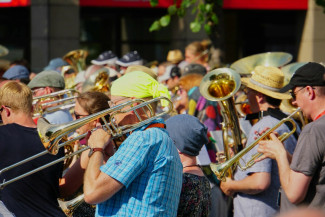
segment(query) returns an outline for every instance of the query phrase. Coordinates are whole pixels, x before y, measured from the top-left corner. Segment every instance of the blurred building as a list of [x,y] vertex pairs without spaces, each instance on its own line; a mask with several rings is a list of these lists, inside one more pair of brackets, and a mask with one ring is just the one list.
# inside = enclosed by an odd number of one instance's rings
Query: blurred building
[[[24,58],[30,61],[32,70],[38,73],[53,57],[60,57],[74,49],[87,49],[89,53],[88,62],[104,50],[111,50],[119,56],[136,49],[147,62],[155,60],[160,62],[165,60],[169,49],[184,49],[187,44],[195,40],[202,40],[208,38],[204,31],[197,33],[192,33],[189,27],[192,17],[190,12],[183,19],[173,18],[169,26],[156,32],[149,32],[149,28],[152,22],[166,13],[166,9],[173,0],[159,0],[160,4],[156,9],[151,7],[148,0],[0,0],[0,44],[6,46],[10,51],[9,55],[1,58],[12,60]],[[224,0],[223,9],[219,12],[220,24],[212,38],[213,43],[223,51],[222,56],[223,62],[230,63],[244,56],[269,51],[282,51],[291,53],[294,57],[294,61],[312,61],[325,62],[325,29],[321,27],[325,20],[325,15],[320,7],[315,6],[315,0]]]

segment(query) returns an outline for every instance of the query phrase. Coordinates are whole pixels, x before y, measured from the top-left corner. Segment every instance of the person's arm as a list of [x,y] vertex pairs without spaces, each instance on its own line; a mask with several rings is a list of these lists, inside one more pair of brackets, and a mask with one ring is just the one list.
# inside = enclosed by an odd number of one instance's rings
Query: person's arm
[[[88,164],[85,174],[84,181],[84,198],[87,203],[92,204],[96,204],[105,201],[111,197],[123,187],[123,184],[112,178],[106,174],[101,172],[100,168],[104,163],[104,156],[102,152],[95,152],[90,158]],[[88,141],[88,145],[92,148],[105,148],[105,145],[109,143],[110,137],[103,129],[99,129],[93,132]],[[112,143],[109,144],[112,145]]]
[[240,193],[251,194],[257,194],[267,189],[269,186],[271,182],[271,177],[270,173],[264,172],[255,172],[257,173],[253,173],[250,175],[241,180],[236,180],[236,181],[229,178],[227,178],[226,182],[221,182],[220,187],[221,189],[226,195],[231,196],[235,193],[240,192]]
[[288,154],[283,145],[280,141],[274,134],[270,134],[271,140],[266,141],[262,141],[259,143],[258,152],[263,153],[263,158],[268,157],[276,160],[279,170],[280,183],[288,199],[292,203],[297,204],[301,202],[305,198],[310,182],[312,178],[311,176],[307,176],[302,173],[293,171],[290,167],[291,155]]

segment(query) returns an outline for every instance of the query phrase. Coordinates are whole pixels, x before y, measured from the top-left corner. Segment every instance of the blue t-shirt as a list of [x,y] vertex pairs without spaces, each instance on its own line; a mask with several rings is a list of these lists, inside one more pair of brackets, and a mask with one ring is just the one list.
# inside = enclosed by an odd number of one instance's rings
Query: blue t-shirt
[[[1,199],[7,208],[18,217],[24,217],[28,216],[35,217],[53,216],[57,217],[66,216],[59,207],[57,199],[59,195],[59,178],[61,177],[63,164],[59,163],[52,166],[14,182],[5,186],[3,190],[1,190]],[[45,149],[39,138],[38,134],[35,128],[30,128],[18,125],[19,124],[9,124],[0,127],[0,169],[4,168],[41,152],[45,150]],[[37,168],[55,160],[63,156],[63,150],[61,149],[57,155],[46,154],[27,163],[21,165],[3,173],[0,177],[0,181],[9,180]]]
[[[244,171],[241,170],[237,167],[234,178],[236,180],[241,180],[248,176],[249,174],[257,172],[266,172],[271,174],[271,183],[269,187],[264,191],[260,193],[252,195],[249,194],[237,193],[234,198],[234,217],[244,217],[261,216],[266,217],[273,216],[279,209],[277,202],[278,198],[278,194],[280,186],[280,182],[278,173],[278,169],[276,161],[268,158],[260,162],[256,163],[250,168]],[[260,132],[267,127],[271,128],[277,124],[279,120],[271,116],[266,116],[254,125],[250,131],[249,136],[247,141],[247,145],[252,144],[256,139],[255,131]],[[292,134],[284,143],[285,147],[287,151],[292,154],[295,148],[297,141],[295,137]],[[258,144],[251,150],[245,154],[240,162],[242,165],[249,161],[249,160],[253,154],[257,153]],[[281,135],[285,132],[290,132],[289,128],[283,123],[276,131]],[[299,135],[299,129],[297,129]]]
[[144,130],[147,125],[135,131],[124,141],[117,151],[109,160],[105,165],[101,166],[101,171],[122,183],[124,187],[108,200],[97,205],[96,216],[176,216],[182,184],[182,165],[176,147],[165,129],[159,128],[152,128]]

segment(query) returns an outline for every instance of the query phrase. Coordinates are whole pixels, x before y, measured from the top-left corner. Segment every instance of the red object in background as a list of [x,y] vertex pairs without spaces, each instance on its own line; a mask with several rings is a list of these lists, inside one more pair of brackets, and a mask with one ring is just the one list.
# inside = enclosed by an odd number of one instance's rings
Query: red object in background
[[30,0],[0,0],[0,7],[21,7],[30,6]]
[[308,8],[308,0],[223,0],[223,9],[258,9],[277,10],[307,10]]
[[[150,1],[148,0],[80,0],[80,6],[93,6],[112,7],[132,7],[147,8],[151,8]],[[159,0],[159,3],[157,7],[163,8],[167,8],[168,7],[174,3],[174,0]]]

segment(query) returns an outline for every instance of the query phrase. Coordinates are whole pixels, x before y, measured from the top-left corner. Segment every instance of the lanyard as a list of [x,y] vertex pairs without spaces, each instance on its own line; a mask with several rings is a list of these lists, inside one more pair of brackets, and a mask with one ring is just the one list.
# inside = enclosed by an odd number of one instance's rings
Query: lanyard
[[319,119],[321,116],[325,115],[325,110],[322,112],[317,116],[316,116],[315,120]]

